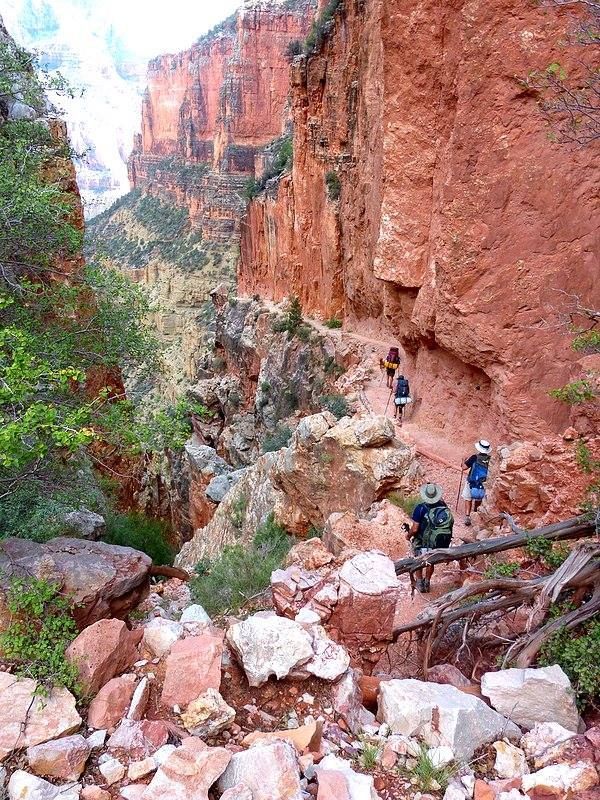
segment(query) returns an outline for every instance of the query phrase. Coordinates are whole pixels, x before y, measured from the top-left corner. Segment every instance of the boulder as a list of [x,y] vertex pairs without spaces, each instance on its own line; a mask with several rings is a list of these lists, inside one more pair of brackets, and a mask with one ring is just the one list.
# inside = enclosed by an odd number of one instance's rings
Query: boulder
[[335,712],[343,718],[354,735],[358,735],[366,724],[374,724],[375,716],[362,705],[362,693],[359,682],[360,674],[356,669],[349,669],[333,687],[332,698],[332,704]]
[[225,791],[221,796],[220,800],[253,800],[253,796],[251,790],[245,785],[240,783]]
[[65,655],[68,660],[77,667],[81,684],[88,693],[95,694],[112,678],[129,668],[139,659],[138,645],[144,632],[140,629],[132,631],[127,628],[124,622],[116,619],[101,620],[84,629],[68,647]]
[[105,519],[99,514],[90,511],[86,509],[82,509],[66,513],[64,518],[65,526],[71,535],[78,538],[96,541],[101,538],[105,530]]
[[139,721],[124,719],[107,742],[108,749],[114,751],[121,751],[127,754],[129,758],[142,759],[151,755],[168,741],[169,729],[163,721],[143,720]]
[[586,790],[598,784],[598,774],[592,762],[580,762],[573,765],[559,764],[548,766],[539,771],[523,776],[522,781],[522,789],[528,794],[535,792],[542,797],[542,789],[545,793],[544,797],[561,799],[566,798],[576,798]]
[[183,625],[177,622],[157,617],[152,619],[144,625],[143,632],[143,646],[147,648],[154,656],[160,658],[170,651],[173,644],[183,637],[184,632]]
[[395,573],[393,561],[381,553],[373,551],[359,553],[351,559],[345,562],[339,573],[339,587],[336,605],[329,621],[331,626],[339,629],[346,638],[386,640],[392,638],[396,605],[399,599],[401,586]]
[[362,447],[381,447],[391,442],[394,438],[395,433],[393,421],[386,416],[380,415],[368,415],[359,420],[354,426],[354,433],[359,446]]
[[470,688],[473,684],[461,671],[451,664],[439,664],[429,668],[427,675],[428,681],[440,684],[445,684],[454,686],[459,689],[464,688]]
[[230,761],[232,755],[224,748],[209,748],[199,739],[190,736],[161,765],[142,796],[142,800],[191,800],[208,800],[208,790],[223,773]]
[[126,769],[124,765],[116,758],[108,758],[108,759],[99,764],[99,770],[105,781],[108,786],[112,785],[123,779],[125,775]]
[[127,772],[128,779],[134,781],[139,780],[156,771],[158,765],[153,757],[148,757],[142,760],[133,762],[129,764]]
[[87,723],[89,727],[102,730],[113,727],[125,716],[135,690],[137,678],[134,674],[126,674],[110,680],[102,687],[89,706]]
[[559,665],[554,665],[549,667],[521,669],[510,669],[485,673],[481,679],[481,692],[488,698],[495,709],[522,727],[530,730],[538,722],[556,722],[569,730],[578,731],[580,720],[575,701],[575,694],[568,678]]
[[302,569],[310,571],[317,570],[329,564],[333,561],[333,556],[318,537],[312,537],[293,546],[286,557],[285,565],[289,567],[294,564],[299,565]]
[[81,788],[79,784],[56,786],[36,776],[19,769],[12,774],[8,784],[8,800],[58,800],[79,800]]
[[4,760],[14,750],[39,744],[76,732],[83,722],[77,711],[75,697],[65,688],[55,688],[46,696],[38,696],[36,692],[38,688],[37,682],[28,678],[20,679],[6,672],[0,672],[0,761]]
[[492,745],[496,751],[496,757],[494,767],[496,773],[499,777],[508,779],[522,776],[529,773],[529,769],[526,758],[525,753],[519,748],[506,741],[497,741]]
[[205,491],[207,498],[216,503],[220,503],[225,497],[230,490],[241,478],[245,472],[245,467],[222,475],[216,476],[211,479],[207,485]]
[[379,705],[377,717],[382,722],[388,723],[393,733],[416,736],[431,746],[446,745],[452,748],[458,761],[468,760],[479,747],[502,736],[516,738],[522,735],[518,727],[490,708],[479,698],[464,693],[452,686],[410,679],[383,681],[380,685]]
[[300,775],[294,747],[287,742],[278,741],[270,743],[258,743],[248,750],[234,754],[227,768],[218,781],[218,789],[223,792],[241,783],[249,788],[254,800],[303,800],[300,782]]
[[160,703],[163,707],[171,707],[175,705],[186,706],[210,688],[218,690],[221,682],[221,662],[223,650],[223,632],[212,628],[199,635],[178,641],[173,645],[166,662],[166,671]]
[[64,593],[73,598],[75,618],[81,628],[106,617],[124,617],[129,611],[137,606],[148,590],[151,559],[145,554],[130,548],[66,537],[60,537],[42,544],[26,539],[9,538],[0,541],[0,589],[6,590],[13,574],[28,574],[61,585]]
[[344,550],[351,549],[363,551],[368,550],[378,550],[394,560],[403,558],[409,555],[411,551],[402,524],[410,522],[410,517],[398,506],[385,499],[374,504],[364,513],[360,515],[353,511],[335,512],[329,516],[325,523],[323,535],[323,543],[330,552],[337,556],[342,554]]
[[193,735],[203,738],[214,736],[228,727],[235,720],[236,711],[226,703],[219,692],[215,688],[210,688],[189,704],[185,712],[180,715],[186,729]]
[[266,742],[280,740],[286,741],[292,744],[296,749],[299,754],[301,754],[308,750],[318,752],[321,740],[322,730],[322,724],[315,722],[311,722],[296,728],[280,730],[269,732],[254,731],[246,735],[242,741],[243,746],[250,747],[258,742]]
[[324,628],[319,625],[311,625],[307,628],[312,640],[313,655],[310,660],[290,673],[292,677],[303,677],[311,675],[325,680],[334,681],[344,674],[348,668],[350,661],[349,655],[345,648],[329,638]]
[[182,625],[191,624],[211,624],[212,622],[210,617],[201,605],[197,604],[193,604],[185,608],[179,620]]
[[318,773],[318,787],[317,800],[352,800],[348,783],[343,772],[330,770],[321,769]]
[[577,735],[574,732],[566,729],[557,723],[551,722],[546,722],[537,724],[520,739],[520,746],[528,758],[533,761],[537,769],[544,765],[538,762],[545,758],[546,753],[553,751],[559,746]]
[[[325,785],[333,783],[327,777],[327,773],[337,773],[344,778],[350,800],[379,800],[379,796],[375,790],[373,776],[355,772],[351,767],[349,762],[331,754],[324,757],[316,768],[319,791],[318,798],[322,795],[321,787],[324,786],[323,797],[338,800],[337,795],[325,793]],[[343,792],[343,786],[336,783],[336,787]],[[343,798],[343,793],[338,796]]]
[[84,771],[86,763],[91,753],[91,747],[82,735],[72,735],[52,741],[33,746],[27,748],[27,757],[29,766],[33,773],[39,776],[53,778],[66,781],[76,781]]
[[288,619],[271,614],[258,613],[241,622],[233,624],[227,632],[227,640],[242,665],[251,686],[259,686],[266,682],[272,674],[278,679],[284,678],[296,667],[309,661],[313,656],[312,637],[300,624]]

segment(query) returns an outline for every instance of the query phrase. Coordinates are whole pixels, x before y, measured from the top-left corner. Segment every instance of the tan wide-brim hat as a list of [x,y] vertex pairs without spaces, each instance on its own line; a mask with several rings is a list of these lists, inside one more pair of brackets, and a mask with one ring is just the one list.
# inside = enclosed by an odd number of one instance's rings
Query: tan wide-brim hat
[[482,439],[475,443],[475,449],[480,453],[485,454],[489,454],[492,448],[490,442]]
[[432,505],[436,503],[442,498],[443,492],[443,488],[435,483],[430,483],[422,485],[419,491],[421,499],[427,504],[431,504]]

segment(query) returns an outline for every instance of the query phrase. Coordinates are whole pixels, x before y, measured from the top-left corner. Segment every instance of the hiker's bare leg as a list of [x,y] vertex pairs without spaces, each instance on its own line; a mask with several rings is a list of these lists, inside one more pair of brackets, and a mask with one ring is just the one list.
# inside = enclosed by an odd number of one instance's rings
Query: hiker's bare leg
[[430,580],[433,574],[434,570],[434,566],[432,565],[427,565],[425,569],[425,579]]

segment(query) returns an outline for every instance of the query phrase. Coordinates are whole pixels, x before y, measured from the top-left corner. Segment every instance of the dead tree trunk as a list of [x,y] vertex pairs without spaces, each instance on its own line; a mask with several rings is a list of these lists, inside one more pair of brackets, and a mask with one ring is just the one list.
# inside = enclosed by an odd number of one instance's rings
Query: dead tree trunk
[[439,549],[422,556],[402,559],[394,563],[396,574],[400,574],[408,572],[412,573],[428,564],[433,565],[466,559],[500,552],[521,547],[533,538],[543,538],[549,541],[562,541],[587,537],[595,534],[594,524],[589,518],[582,516],[531,531],[520,530],[509,515],[504,514],[500,516],[507,521],[514,534],[444,549]]

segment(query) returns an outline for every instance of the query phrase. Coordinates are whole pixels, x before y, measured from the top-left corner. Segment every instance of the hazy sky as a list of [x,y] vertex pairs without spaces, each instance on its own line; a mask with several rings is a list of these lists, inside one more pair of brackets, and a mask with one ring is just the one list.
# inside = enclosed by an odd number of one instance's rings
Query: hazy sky
[[179,50],[187,47],[201,35],[228,16],[241,4],[241,0],[97,0],[111,15],[116,29],[131,48],[142,55],[149,57],[161,53]]

